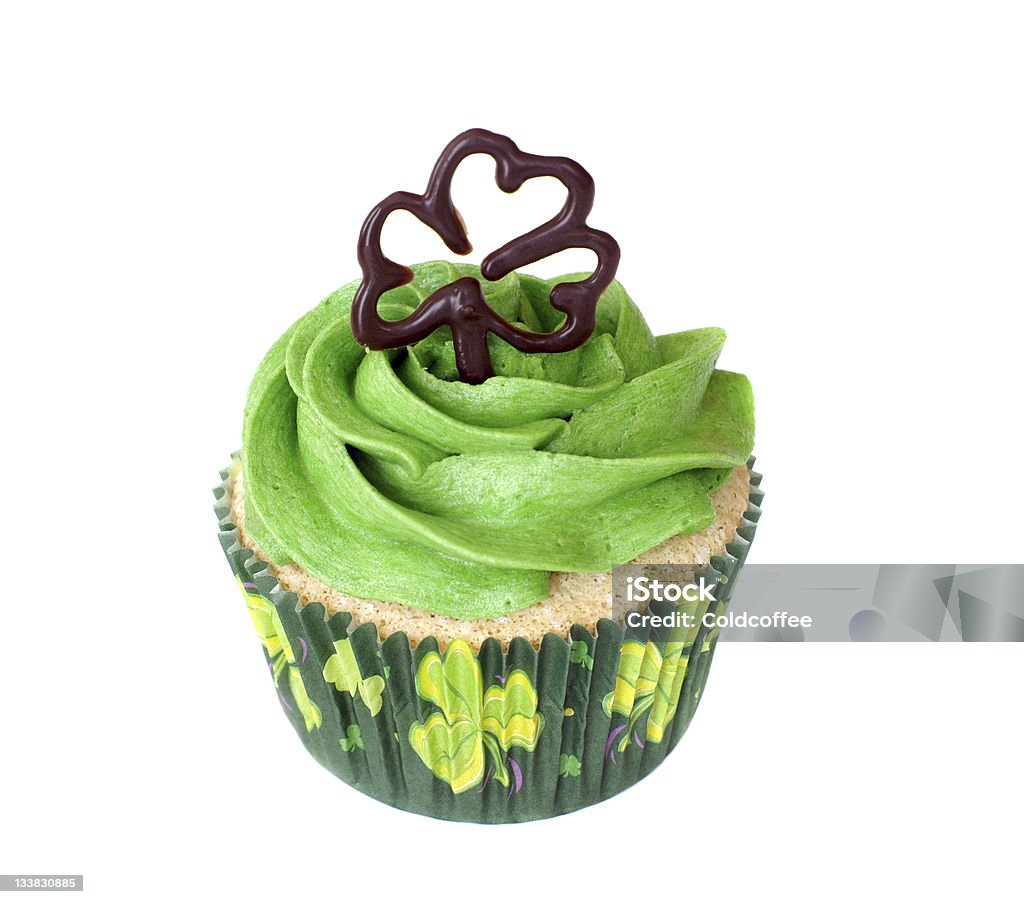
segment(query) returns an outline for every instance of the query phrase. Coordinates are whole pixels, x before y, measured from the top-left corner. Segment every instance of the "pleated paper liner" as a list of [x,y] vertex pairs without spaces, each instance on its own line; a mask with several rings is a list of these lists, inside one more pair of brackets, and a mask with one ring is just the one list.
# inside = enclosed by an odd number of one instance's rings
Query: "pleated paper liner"
[[[442,654],[432,636],[413,648],[401,632],[379,642],[374,624],[353,625],[347,612],[328,616],[322,603],[300,604],[296,594],[283,590],[264,562],[242,544],[228,506],[233,472],[227,470],[215,492],[221,544],[242,591],[265,652],[282,708],[312,757],[348,784],[393,807],[443,819],[484,823],[510,823],[545,818],[577,810],[613,796],[652,772],[680,740],[697,708],[716,647],[718,629],[708,629],[699,617],[707,609],[696,608],[697,626],[691,629],[624,628],[611,620],[600,620],[595,636],[577,624],[567,639],[549,633],[537,651],[525,638],[514,638],[506,654],[497,640],[487,639],[476,656],[464,641],[453,640]],[[724,613],[760,517],[760,474],[753,473],[748,508],[726,555],[713,558],[704,575],[719,582],[718,599],[708,611]],[[650,611],[663,616],[679,607],[655,603]]]

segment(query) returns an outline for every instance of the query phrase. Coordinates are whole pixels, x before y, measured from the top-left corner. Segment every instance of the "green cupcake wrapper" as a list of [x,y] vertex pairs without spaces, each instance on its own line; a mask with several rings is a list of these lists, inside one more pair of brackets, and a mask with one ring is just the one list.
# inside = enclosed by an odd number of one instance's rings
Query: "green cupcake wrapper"
[[[373,623],[353,627],[350,613],[328,614],[320,602],[301,605],[296,594],[283,590],[265,562],[242,543],[228,504],[232,470],[221,471],[221,484],[214,489],[221,545],[242,591],[263,646],[282,708],[311,755],[346,783],[390,806],[436,818],[483,823],[523,822],[568,813],[612,797],[650,773],[677,744],[690,723],[704,690],[719,633],[701,625],[682,635],[678,629],[626,628],[602,618],[594,635],[577,624],[567,639],[548,633],[538,651],[524,638],[514,638],[506,654],[497,640],[487,639],[475,656],[462,641],[451,641],[442,655],[433,636],[412,648],[405,634],[395,633],[380,643]],[[760,474],[752,472],[748,508],[726,555],[714,557],[704,575],[721,583],[718,598],[709,611],[724,613],[754,536],[761,509]],[[664,615],[677,607],[654,603],[650,611]]]

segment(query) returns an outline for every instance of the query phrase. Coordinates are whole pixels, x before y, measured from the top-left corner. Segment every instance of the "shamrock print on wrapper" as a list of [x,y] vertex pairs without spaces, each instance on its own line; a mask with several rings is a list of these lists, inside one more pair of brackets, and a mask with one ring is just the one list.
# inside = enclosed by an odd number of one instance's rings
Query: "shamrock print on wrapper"
[[350,725],[347,729],[345,738],[339,739],[339,745],[344,752],[351,752],[356,749],[365,750],[365,745],[363,741],[360,727],[357,725]]
[[[270,661],[275,685],[280,695],[280,679],[286,669],[288,686],[296,706],[303,717],[307,732],[321,728],[322,716],[320,709],[308,696],[295,656],[277,612],[272,603],[257,592],[254,585],[247,585],[238,580],[239,585],[255,628]],[[291,708],[282,695],[282,700],[287,708]]]
[[346,638],[334,642],[335,653],[330,656],[323,669],[323,677],[326,682],[334,685],[339,692],[348,693],[354,697],[358,695],[369,710],[371,716],[376,716],[382,706],[382,695],[385,685],[385,679],[377,674],[366,678],[362,677],[350,640]]
[[666,643],[664,654],[655,642],[628,641],[622,644],[615,689],[603,699],[603,708],[607,716],[617,713],[627,718],[627,724],[613,730],[608,742],[609,752],[616,737],[621,734],[617,750],[624,751],[632,739],[642,745],[637,727],[643,715],[649,712],[644,739],[658,744],[662,741],[668,726],[675,714],[689,659],[683,653],[686,644],[678,642]]
[[581,773],[581,762],[576,756],[568,754],[561,754],[559,764],[559,774],[564,777],[578,777]]
[[415,752],[436,777],[446,782],[455,794],[463,793],[481,783],[489,766],[496,781],[508,788],[510,781],[510,767],[516,778],[516,790],[521,786],[521,769],[506,753],[513,745],[530,752],[535,749],[544,724],[543,716],[537,710],[537,693],[528,675],[520,670],[511,671],[503,685],[494,685],[484,690],[481,666],[467,643],[458,638],[450,644],[444,656],[432,651],[423,657],[416,672],[415,685],[419,696],[440,708],[423,723],[413,723],[408,739]]
[[571,663],[582,665],[586,669],[592,671],[594,663],[593,657],[589,653],[589,647],[585,641],[576,641],[571,644],[569,658]]

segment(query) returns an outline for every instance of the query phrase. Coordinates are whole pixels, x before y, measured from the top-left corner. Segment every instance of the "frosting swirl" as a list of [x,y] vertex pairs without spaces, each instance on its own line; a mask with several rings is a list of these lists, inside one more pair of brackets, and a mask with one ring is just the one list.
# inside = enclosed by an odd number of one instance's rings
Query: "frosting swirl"
[[[326,584],[351,595],[389,600],[460,618],[493,618],[525,607],[547,596],[549,571],[599,572],[621,564],[676,534],[700,531],[715,520],[709,497],[735,467],[745,464],[753,446],[753,397],[746,377],[714,368],[726,334],[713,327],[654,337],[620,283],[612,282],[598,303],[596,329],[586,344],[565,353],[526,355],[491,335],[488,341],[496,375],[478,386],[459,382],[450,332],[442,329],[407,349],[368,352],[352,337],[349,314],[358,281],[335,292],[293,325],[268,352],[251,385],[242,430],[247,530],[275,563],[295,562]],[[579,277],[564,276],[548,281],[513,272],[497,282],[486,282],[475,266],[433,262],[414,267],[415,281],[383,295],[378,310],[388,320],[408,316],[433,290],[462,276],[480,278],[488,305],[508,321],[541,333],[555,329],[563,315],[547,302],[551,285]]]

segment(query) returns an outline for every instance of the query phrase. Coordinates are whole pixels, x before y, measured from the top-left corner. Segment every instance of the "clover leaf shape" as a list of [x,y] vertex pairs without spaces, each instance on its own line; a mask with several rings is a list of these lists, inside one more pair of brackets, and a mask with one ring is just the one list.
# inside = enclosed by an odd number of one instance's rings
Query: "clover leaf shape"
[[[277,611],[273,604],[260,594],[251,591],[239,580],[239,584],[255,629],[270,661],[275,686],[280,693],[280,679],[286,669],[288,686],[294,701],[304,721],[308,733],[322,726],[322,714],[318,706],[309,698],[293,651]],[[281,700],[288,706],[282,695]]]
[[578,777],[581,773],[581,761],[574,755],[564,753],[560,755],[559,768],[559,774],[564,777]]
[[645,735],[645,739],[659,744],[663,739],[668,726],[677,711],[679,698],[688,663],[688,656],[684,655],[685,644],[676,642],[666,643],[664,653],[655,642],[626,641],[621,647],[615,689],[603,699],[603,708],[607,716],[617,713],[627,718],[627,727],[618,746],[620,753],[628,746],[638,723],[644,714],[649,712]]
[[589,649],[588,644],[584,641],[576,641],[571,644],[569,659],[571,663],[582,665],[586,669],[592,671],[594,664],[594,659],[589,653]]
[[360,727],[357,725],[351,725],[347,728],[346,737],[339,740],[339,745],[344,752],[351,752],[356,749],[365,750],[365,745],[362,736]]
[[329,657],[323,668],[323,676],[325,681],[333,684],[339,692],[346,692],[355,697],[357,693],[369,710],[371,717],[376,716],[382,706],[383,701],[382,696],[385,685],[385,679],[377,674],[364,678],[361,673],[349,638],[334,641],[335,653]]
[[529,676],[522,670],[511,671],[503,685],[494,685],[484,690],[481,665],[464,639],[455,639],[444,655],[431,651],[424,656],[417,669],[415,679],[417,694],[441,710],[430,715],[425,722],[411,725],[409,735],[410,744],[425,765],[458,795],[482,782],[489,762],[496,780],[507,788],[510,780],[506,753],[513,745],[532,752],[536,747],[544,724],[543,715],[537,711],[538,696]]
[[[612,236],[585,223],[594,203],[594,185],[591,175],[574,161],[564,157],[548,157],[522,152],[509,138],[481,129],[470,129],[453,139],[438,158],[424,193],[393,192],[369,213],[359,235],[358,256],[363,278],[351,308],[351,330],[358,342],[372,349],[394,348],[420,341],[442,326],[450,326],[460,379],[474,385],[494,376],[486,341],[490,332],[522,352],[564,352],[582,345],[594,330],[597,301],[614,277],[621,251]],[[381,249],[381,233],[388,216],[396,210],[406,210],[435,231],[453,253],[464,255],[472,251],[465,225],[451,200],[451,181],[461,161],[474,153],[486,153],[496,161],[495,179],[502,192],[515,193],[527,180],[547,175],[559,179],[567,189],[567,199],[555,217],[488,254],[481,263],[482,277],[495,282],[517,268],[571,248],[591,249],[597,256],[597,265],[589,278],[555,285],[550,292],[551,306],[567,315],[563,324],[550,334],[521,330],[500,317],[487,303],[478,279],[462,277],[434,291],[411,315],[396,321],[383,320],[376,308],[383,293],[413,281],[414,271],[386,257]]]

